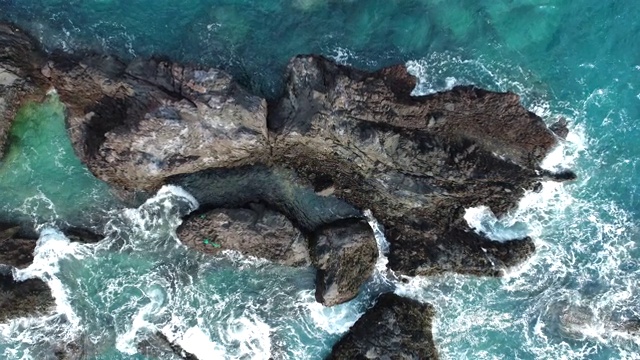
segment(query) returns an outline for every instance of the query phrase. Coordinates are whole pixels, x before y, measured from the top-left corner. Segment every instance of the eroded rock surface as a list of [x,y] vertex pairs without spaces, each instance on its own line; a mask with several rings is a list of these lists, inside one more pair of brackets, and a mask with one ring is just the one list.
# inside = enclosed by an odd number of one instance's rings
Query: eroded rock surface
[[[386,229],[386,235],[391,244],[390,267],[403,274],[424,275],[448,271],[485,275],[498,275],[512,260],[492,261],[501,254],[523,254],[517,258],[522,260],[533,251],[531,239],[500,243],[470,232],[462,218],[465,208],[486,204],[499,216],[514,207],[525,191],[550,174],[539,169],[538,164],[557,142],[557,136],[549,130],[541,119],[521,106],[517,95],[510,93],[495,93],[467,86],[427,96],[410,97],[416,81],[401,65],[371,73],[358,71],[317,56],[298,56],[288,65],[286,94],[273,107],[269,117],[274,161],[296,169],[300,176],[330,190],[332,194],[362,209],[370,209]],[[569,180],[574,174],[566,173]]]
[[195,355],[188,352],[175,342],[171,342],[165,335],[158,331],[153,334],[151,334],[145,339],[139,343],[137,347],[139,352],[144,355],[152,358],[163,359],[172,359],[195,360],[199,360]]
[[316,300],[328,307],[348,301],[356,297],[361,286],[373,273],[378,255],[377,245],[371,227],[363,220],[346,220],[334,223],[317,230],[312,239],[312,261],[317,270],[316,281]]
[[306,237],[282,214],[260,206],[255,206],[254,209],[217,209],[189,217],[177,230],[177,234],[182,243],[189,247],[208,254],[216,254],[224,250],[234,250],[243,254],[267,259],[283,265],[294,266],[305,266],[310,264],[309,254]]
[[333,348],[328,360],[375,359],[407,360],[411,359],[420,360],[434,360],[438,358],[432,335],[431,326],[435,312],[432,306],[428,304],[422,304],[414,300],[401,297],[392,293],[380,295],[376,304],[363,315],[351,328],[348,332]]
[[[570,172],[554,174],[539,168],[540,162],[566,132],[566,123],[557,123],[552,132],[540,118],[523,107],[514,93],[498,93],[467,86],[426,96],[410,96],[417,80],[400,65],[370,73],[349,68],[319,56],[298,56],[289,63],[284,96],[270,103],[268,117],[266,101],[247,92],[222,71],[182,65],[159,59],[137,60],[127,65],[110,56],[54,54],[44,58],[30,39],[5,26],[0,29],[0,40],[6,47],[0,55],[0,64],[14,75],[4,76],[4,83],[19,84],[18,79],[31,78],[40,90],[54,86],[68,109],[68,130],[77,153],[95,175],[125,192],[150,192],[167,183],[183,186],[207,209],[242,208],[257,201],[282,214],[304,234],[314,234],[336,222],[361,220],[363,209],[369,209],[385,229],[385,235],[390,242],[389,267],[404,275],[426,275],[448,271],[470,274],[500,276],[505,268],[519,264],[535,250],[530,238],[497,243],[469,229],[463,218],[464,209],[485,204],[499,217],[512,209],[527,189],[535,189],[543,179],[570,180],[576,176]],[[242,220],[235,231],[248,231]],[[371,259],[368,249],[360,260]],[[249,246],[260,254],[263,249]],[[263,256],[278,257],[277,252]]]

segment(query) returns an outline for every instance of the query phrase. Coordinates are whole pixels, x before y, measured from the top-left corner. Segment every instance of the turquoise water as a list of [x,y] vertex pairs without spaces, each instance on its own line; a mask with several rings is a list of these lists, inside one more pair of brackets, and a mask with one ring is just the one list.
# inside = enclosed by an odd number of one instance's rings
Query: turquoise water
[[[395,284],[399,293],[433,303],[438,312],[434,325],[435,338],[443,359],[640,359],[640,336],[621,331],[621,324],[640,317],[639,204],[640,112],[640,1],[447,0],[302,0],[224,1],[0,0],[0,17],[18,23],[42,41],[47,49],[106,51],[126,58],[162,54],[178,60],[223,67],[255,91],[270,97],[280,91],[282,70],[289,58],[298,53],[318,52],[367,70],[404,61],[421,80],[416,93],[434,92],[457,84],[472,83],[496,90],[511,90],[521,94],[525,105],[551,123],[562,115],[571,121],[569,139],[549,160],[546,166],[571,166],[580,178],[570,185],[546,184],[541,194],[529,194],[515,213],[499,222],[481,209],[468,210],[468,221],[497,238],[528,234],[534,237],[539,248],[535,258],[503,279],[482,279],[450,275]],[[340,335],[362,312],[380,284],[368,284],[369,293],[337,309],[322,310],[312,302],[313,271],[293,270],[230,256],[219,259],[205,259],[182,248],[172,234],[178,215],[172,204],[186,199],[184,195],[166,191],[144,209],[109,212],[113,234],[97,245],[68,245],[59,233],[49,233],[40,240],[41,263],[29,272],[44,277],[58,290],[59,313],[48,318],[17,321],[0,326],[0,351],[8,358],[44,358],[48,350],[45,339],[75,339],[84,332],[95,359],[134,358],[135,337],[157,328],[212,358],[268,358],[269,351],[275,359],[321,359]],[[64,215],[74,207],[65,198],[72,197],[90,205],[100,197],[90,191],[101,186],[87,179],[86,186],[47,192],[46,197]],[[16,204],[29,189],[3,176],[0,188],[12,184]],[[46,169],[33,168],[32,178],[51,188]],[[56,154],[63,150],[44,142],[29,145],[43,153]],[[68,178],[79,182],[81,165],[74,164]],[[18,207],[10,210],[32,215],[35,209]],[[25,339],[40,339],[39,345],[25,345]]]

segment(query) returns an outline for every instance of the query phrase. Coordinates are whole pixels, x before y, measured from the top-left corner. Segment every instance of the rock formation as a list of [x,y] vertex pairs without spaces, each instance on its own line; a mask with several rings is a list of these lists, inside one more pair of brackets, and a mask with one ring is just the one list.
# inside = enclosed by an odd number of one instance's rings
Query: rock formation
[[306,237],[282,214],[267,208],[255,205],[253,209],[216,209],[190,217],[177,229],[177,234],[183,244],[204,253],[215,254],[224,250],[234,250],[244,254],[264,258],[283,265],[292,266],[303,266],[310,265],[310,260]]
[[266,101],[250,94],[239,86],[224,72],[212,69],[205,70],[153,59],[136,61],[127,65],[111,57],[94,55],[76,59],[61,55],[53,58],[44,65],[48,79],[58,92],[69,110],[68,125],[72,142],[78,154],[96,176],[109,183],[127,190],[153,190],[158,188],[169,175],[190,173],[209,168],[228,168],[253,163],[267,154],[266,131]]
[[48,312],[54,307],[54,300],[46,283],[39,279],[30,279],[23,281],[16,281],[11,273],[10,268],[0,266],[0,324],[14,318],[31,316],[35,316],[39,313],[43,314]]
[[401,297],[392,293],[388,293],[380,296],[373,308],[369,309],[351,328],[348,332],[339,342],[335,344],[327,360],[368,359],[398,359],[434,360],[438,358],[431,331],[431,323],[435,313],[433,307],[428,304],[422,304],[414,300]]
[[17,268],[26,268],[33,262],[33,254],[36,244],[36,239],[27,239],[20,236],[20,226],[8,224],[0,224],[0,264]]
[[319,56],[298,56],[288,66],[286,94],[271,108],[269,116],[270,139],[274,161],[295,169],[301,177],[327,189],[334,195],[360,209],[370,209],[386,229],[386,237],[391,242],[390,268],[404,274],[425,275],[447,271],[484,275],[499,275],[505,267],[528,257],[535,250],[530,239],[505,242],[491,241],[467,228],[462,217],[465,208],[487,205],[499,216],[512,208],[527,189],[551,174],[538,168],[538,164],[557,142],[557,137],[540,118],[523,108],[516,94],[491,92],[471,87],[457,87],[449,91],[421,97],[409,96],[417,81],[401,65],[369,73],[342,66]]
[[372,231],[368,224],[361,220],[345,220],[329,225],[317,230],[312,238],[312,261],[317,270],[316,281],[316,297],[317,301],[327,306],[343,303],[356,297],[360,287],[372,274],[378,255],[378,251]]
[[[486,204],[498,217],[512,209],[527,189],[535,189],[542,179],[572,180],[572,172],[553,174],[539,168],[539,163],[565,133],[566,124],[560,123],[551,131],[538,116],[526,110],[514,93],[498,93],[467,86],[426,96],[410,96],[417,80],[399,65],[368,73],[340,65],[320,56],[298,56],[290,61],[283,97],[269,102],[247,92],[222,71],[184,65],[161,59],[136,60],[128,65],[110,56],[90,54],[71,55],[60,53],[43,56],[31,40],[7,25],[0,28],[0,60],[2,79],[3,125],[18,105],[19,84],[27,83],[40,90],[54,86],[68,110],[68,131],[77,154],[95,175],[125,193],[149,193],[166,183],[182,186],[200,202],[203,211],[188,218],[179,233],[188,245],[210,253],[218,250],[198,243],[205,229],[225,237],[215,244],[284,263],[296,265],[300,252],[289,249],[286,240],[299,232],[319,247],[311,246],[312,261],[318,269],[318,298],[328,304],[344,301],[372,273],[375,260],[373,236],[359,224],[368,208],[384,227],[390,244],[389,268],[403,275],[428,275],[447,271],[499,277],[505,269],[521,262],[535,250],[530,238],[500,242],[491,240],[467,227],[462,215],[467,208]],[[247,214],[246,207],[255,202],[269,207],[269,214]],[[286,230],[285,240],[267,234]],[[344,269],[345,259],[363,262]],[[237,220],[227,229],[221,224],[234,216]]]

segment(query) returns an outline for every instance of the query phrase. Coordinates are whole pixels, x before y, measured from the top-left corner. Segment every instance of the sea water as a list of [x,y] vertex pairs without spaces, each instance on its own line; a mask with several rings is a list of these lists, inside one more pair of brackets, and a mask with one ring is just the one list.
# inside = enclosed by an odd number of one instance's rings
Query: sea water
[[[0,202],[3,214],[32,218],[42,229],[33,266],[15,274],[21,278],[40,276],[51,286],[57,305],[54,313],[40,317],[14,320],[0,326],[0,353],[7,359],[41,359],[51,356],[52,345],[64,341],[80,342],[94,359],[143,359],[136,343],[158,330],[202,359],[323,359],[333,344],[365,310],[378,292],[389,290],[435,305],[434,337],[442,359],[640,359],[640,336],[625,331],[622,325],[640,317],[639,183],[640,127],[640,1],[474,0],[249,0],[131,1],[109,0],[0,0],[0,18],[17,23],[43,42],[45,49],[91,50],[116,54],[126,59],[138,56],[165,55],[176,60],[224,68],[255,93],[272,98],[281,90],[283,70],[289,58],[300,53],[321,53],[343,63],[370,70],[401,62],[420,80],[414,92],[418,96],[466,83],[520,94],[524,105],[551,123],[561,116],[570,120],[570,135],[543,165],[551,169],[572,168],[579,180],[567,184],[545,183],[542,192],[526,194],[515,211],[499,221],[483,207],[466,210],[467,223],[498,240],[525,235],[533,236],[538,250],[531,260],[497,280],[449,274],[400,282],[386,275],[383,255],[378,263],[380,269],[356,300],[330,309],[313,302],[313,269],[292,269],[229,253],[213,259],[186,249],[174,236],[181,214],[198,204],[178,188],[166,188],[138,209],[114,208],[104,184],[90,177],[71,152],[54,96],[19,113],[13,130],[19,140],[0,166]],[[56,223],[80,209],[101,213],[107,220],[108,237],[98,244],[72,244],[55,228]],[[37,130],[51,125],[52,131]]]

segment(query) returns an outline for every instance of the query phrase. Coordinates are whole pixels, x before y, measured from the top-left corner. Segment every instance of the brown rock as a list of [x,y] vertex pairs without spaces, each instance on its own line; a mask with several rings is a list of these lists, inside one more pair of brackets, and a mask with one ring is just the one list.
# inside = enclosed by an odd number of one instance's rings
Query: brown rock
[[0,323],[19,317],[35,316],[40,313],[46,313],[50,311],[54,305],[54,300],[48,287],[45,282],[39,279],[30,279],[23,281],[15,281],[10,271],[6,268],[0,267]]
[[177,234],[179,238],[186,246],[207,254],[216,254],[224,250],[234,250],[246,255],[267,259],[280,264],[291,266],[306,266],[310,264],[306,238],[284,215],[269,209],[257,208],[257,210],[245,209],[217,209],[201,214],[188,217],[178,229]]
[[374,307],[370,309],[353,325],[349,331],[333,348],[327,360],[368,359],[379,359],[402,360],[406,359],[425,360],[436,360],[438,356],[432,336],[432,318],[436,315],[432,305],[425,304],[390,293],[380,295]]
[[109,183],[128,190],[151,190],[157,188],[168,176],[219,167],[232,167],[254,162],[266,153],[266,101],[249,94],[234,82],[228,74],[218,70],[192,68],[158,60],[136,61],[128,66],[111,57],[95,56],[76,60],[65,57],[54,58],[49,64],[50,80],[58,90],[61,99],[68,107],[70,115],[68,121],[72,142],[78,154],[96,176]]
[[326,306],[331,306],[349,301],[357,296],[360,288],[373,273],[378,255],[377,245],[371,228],[366,222],[355,220],[344,220],[324,227],[316,231],[312,240],[312,261],[317,270],[316,281],[316,300]]
[[45,92],[36,85],[36,80],[32,77],[42,63],[42,59],[32,39],[22,32],[9,24],[0,24],[0,159],[3,155],[6,147],[7,135],[16,112],[22,104],[36,95],[41,95]]

